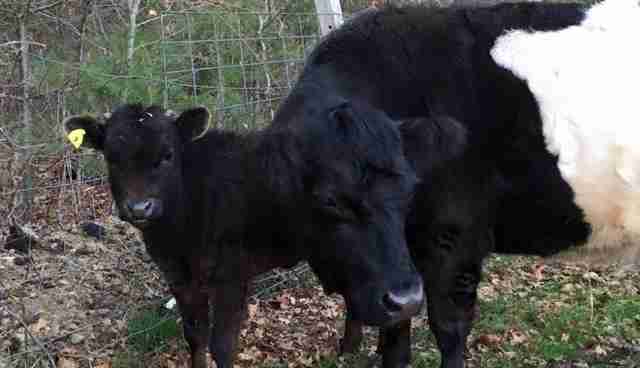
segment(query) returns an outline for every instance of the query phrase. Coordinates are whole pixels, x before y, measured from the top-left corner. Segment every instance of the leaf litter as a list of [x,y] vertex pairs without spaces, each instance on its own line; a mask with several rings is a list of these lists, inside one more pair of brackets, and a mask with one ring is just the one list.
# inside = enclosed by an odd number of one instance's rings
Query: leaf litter
[[[77,225],[42,237],[40,246],[33,249],[26,264],[14,260],[23,256],[14,250],[0,249],[0,362],[19,363],[27,357],[42,359],[43,352],[30,336],[39,341],[56,360],[58,367],[87,367],[114,368],[128,366],[119,359],[129,351],[130,320],[137,311],[161,308],[171,296],[162,278],[146,253],[138,232],[128,225],[114,218],[108,218],[101,224],[107,229],[102,241],[87,237]],[[619,268],[529,257],[492,256],[487,262],[483,281],[478,290],[482,315],[468,340],[467,367],[493,367],[493,361],[507,362],[513,367],[640,367],[640,315],[632,315],[640,303],[640,272],[635,268]],[[336,353],[344,318],[344,305],[341,297],[324,293],[306,267],[289,279],[265,290],[256,284],[256,295],[248,301],[248,317],[240,336],[240,346],[236,367],[318,367],[321,362],[331,361],[334,367],[370,367],[375,351],[376,331],[366,328],[363,353],[357,356],[337,359]],[[137,359],[146,367],[186,368],[188,355],[180,334],[163,342],[162,348],[147,352]],[[424,313],[413,321],[414,355],[417,360],[438,355],[429,330],[428,319]],[[540,347],[548,343],[550,347],[576,346],[573,352],[547,360]],[[558,318],[574,309],[585,313],[558,322]],[[28,332],[21,328],[21,322],[26,324]]]

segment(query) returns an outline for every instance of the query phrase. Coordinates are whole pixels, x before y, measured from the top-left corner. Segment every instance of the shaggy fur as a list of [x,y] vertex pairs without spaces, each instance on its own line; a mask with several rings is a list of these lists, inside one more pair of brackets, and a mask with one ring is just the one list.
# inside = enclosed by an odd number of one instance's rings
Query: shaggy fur
[[[600,106],[593,99],[577,100],[569,110],[575,118],[608,123],[582,125],[588,129],[572,131],[566,124],[553,130],[537,93],[518,73],[498,65],[491,55],[496,39],[511,31],[526,30],[535,34],[561,34],[567,29],[582,24],[618,35],[616,40],[628,39],[637,33],[631,23],[612,25],[616,12],[605,5],[593,8],[587,17],[584,5],[551,3],[505,3],[493,7],[471,8],[388,7],[378,11],[363,12],[327,37],[311,54],[301,79],[320,83],[327,94],[350,100],[399,122],[409,120],[403,131],[406,154],[416,169],[422,181],[414,198],[407,228],[407,237],[413,258],[425,281],[431,326],[442,354],[442,367],[462,368],[464,346],[473,319],[477,283],[480,278],[482,261],[489,252],[552,255],[574,246],[584,245],[595,234],[600,234],[600,223],[614,220],[626,224],[635,224],[635,201],[630,191],[635,182],[634,162],[637,151],[631,143],[636,128],[628,123],[633,114],[633,92]],[[584,88],[584,96],[606,95],[611,91],[588,87],[585,83],[593,80],[615,91],[616,82],[605,82],[611,71],[596,73],[598,62],[589,60],[590,55],[607,50],[618,56],[627,55],[634,42],[615,43],[609,39],[609,44],[577,52],[575,59],[585,63],[568,73],[567,87],[542,96],[562,105],[576,88]],[[410,360],[408,323],[383,331],[380,343],[384,368],[406,367]],[[567,43],[563,43],[556,59],[553,52],[546,50],[531,63],[519,56],[529,53],[528,44],[508,55],[506,62],[513,60],[537,71],[548,71],[547,64],[574,51]],[[348,314],[343,350],[350,351],[357,348],[360,337],[357,319]],[[617,126],[625,126],[617,140],[628,139],[621,145],[604,144],[605,148],[622,147],[616,150],[587,150],[588,145],[607,142],[608,136],[599,134]],[[602,195],[595,193],[601,189],[621,205],[611,212]],[[626,76],[636,59],[620,61],[621,70],[612,72]],[[327,272],[318,271],[320,278],[334,290],[340,290],[340,285],[323,277]],[[596,159],[602,155],[601,165],[585,168],[586,158]],[[571,171],[590,181],[581,183],[570,180]],[[439,138],[452,144],[449,151],[440,149]],[[609,54],[605,52],[593,60],[607,60]],[[632,14],[625,14],[621,20],[636,19]],[[594,217],[600,208],[607,209],[600,217]],[[463,128],[465,134],[456,134],[457,126]],[[558,147],[569,147],[566,156]],[[633,77],[626,86],[636,85]]]
[[[407,319],[418,312],[423,299],[422,282],[413,265],[406,245],[404,227],[407,207],[416,183],[415,175],[404,158],[399,131],[393,124],[343,101],[322,99],[315,89],[301,86],[283,104],[274,124],[261,132],[245,135],[211,129],[205,134],[209,113],[203,108],[194,108],[174,117],[155,106],[127,105],[117,108],[105,123],[84,115],[70,118],[64,124],[67,130],[85,129],[87,146],[103,152],[108,166],[111,190],[121,216],[142,230],[147,250],[166,277],[183,318],[184,334],[191,350],[191,367],[207,367],[205,355],[208,345],[218,368],[232,368],[239,331],[245,314],[247,294],[252,277],[275,267],[289,267],[304,259],[330,266],[355,316],[369,324],[383,326]],[[215,305],[213,316],[214,329],[210,329],[209,304]],[[301,101],[314,100],[311,112]]]

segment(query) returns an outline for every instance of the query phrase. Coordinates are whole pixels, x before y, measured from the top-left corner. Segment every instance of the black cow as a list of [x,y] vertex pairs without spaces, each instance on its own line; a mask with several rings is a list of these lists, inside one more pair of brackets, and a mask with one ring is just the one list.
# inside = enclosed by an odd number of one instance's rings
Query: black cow
[[[354,101],[397,122],[401,121],[406,153],[421,179],[407,224],[407,237],[414,262],[423,275],[428,303],[429,321],[442,355],[442,367],[463,368],[465,342],[472,323],[483,260],[490,252],[551,255],[575,245],[619,246],[639,239],[640,183],[637,125],[627,120],[634,115],[634,92],[640,79],[637,67],[640,58],[634,37],[640,30],[640,7],[637,1],[609,0],[588,9],[583,4],[535,3],[503,4],[486,8],[391,7],[364,12],[329,35],[314,49],[304,72],[307,78],[320,80],[329,94]],[[410,359],[410,325],[408,321],[383,331],[379,343],[384,368],[408,366]],[[362,335],[357,317],[348,313],[342,350],[356,350]],[[312,264],[327,290],[341,292],[342,287],[321,264]],[[590,70],[597,82],[607,87],[604,92],[588,83]]]
[[[112,193],[121,217],[141,230],[148,252],[164,274],[176,299],[183,318],[184,334],[191,351],[191,367],[206,368],[206,350],[208,346],[219,368],[231,368],[241,323],[244,319],[249,282],[254,275],[276,267],[288,267],[306,259],[331,265],[353,314],[358,320],[371,325],[389,326],[408,319],[419,311],[423,298],[423,285],[411,261],[406,244],[404,227],[408,204],[414,191],[416,177],[403,155],[399,131],[384,116],[337,98],[329,98],[314,87],[301,82],[283,104],[274,124],[260,132],[243,135],[219,130],[206,131],[209,115],[205,108],[194,108],[176,116],[157,107],[125,105],[114,110],[105,123],[88,116],[69,117],[64,124],[67,131],[84,130],[84,144],[103,153],[107,164]],[[212,335],[210,331],[209,303],[214,305]]]
[[[476,289],[481,276],[483,259],[494,249],[494,231],[497,201],[502,188],[501,179],[492,162],[468,143],[468,132],[462,124],[448,116],[438,116],[431,118],[408,119],[400,125],[406,155],[421,179],[411,206],[407,222],[407,239],[414,262],[423,276],[427,298],[429,321],[443,356],[443,367],[462,367],[465,338],[470,331],[476,308]],[[410,361],[410,319],[380,331],[378,350],[383,356],[383,367],[406,367]],[[362,323],[347,307],[347,317],[345,325],[345,334],[340,347],[341,353],[357,352],[362,340]],[[320,279],[326,292],[343,292],[340,282],[331,278],[330,269],[322,265],[311,263]]]

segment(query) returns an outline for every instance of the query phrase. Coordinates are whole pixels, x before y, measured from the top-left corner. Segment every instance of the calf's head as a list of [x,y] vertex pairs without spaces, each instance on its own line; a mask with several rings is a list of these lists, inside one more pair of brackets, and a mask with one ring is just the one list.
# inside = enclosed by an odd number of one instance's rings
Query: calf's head
[[423,285],[409,255],[404,229],[406,216],[417,179],[404,157],[399,130],[383,113],[345,101],[323,104],[321,99],[308,99],[293,95],[282,107],[273,125],[291,125],[303,134],[302,145],[308,172],[304,185],[311,214],[311,238],[314,245],[310,263],[325,285],[331,283],[344,297],[354,318],[370,325],[390,325],[409,318],[418,313],[423,301]]
[[140,105],[123,105],[100,119],[89,116],[74,116],[67,119],[63,124],[66,131],[71,132],[78,130],[83,134],[82,144],[103,153],[107,164],[111,190],[121,217],[140,229],[159,223],[178,210],[182,189],[182,172],[181,157],[183,145],[203,133],[207,126],[209,115],[205,108],[196,108],[186,111],[179,116],[164,111],[157,107],[144,108]]

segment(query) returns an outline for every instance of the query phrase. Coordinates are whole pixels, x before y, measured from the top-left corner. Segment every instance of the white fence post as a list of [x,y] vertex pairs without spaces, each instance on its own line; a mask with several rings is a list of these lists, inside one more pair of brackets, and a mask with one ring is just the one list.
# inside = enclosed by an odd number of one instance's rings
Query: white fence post
[[343,16],[341,6],[339,0],[315,0],[316,10],[320,26],[320,30],[322,35],[323,36],[327,34],[334,29],[340,26],[343,22]]

